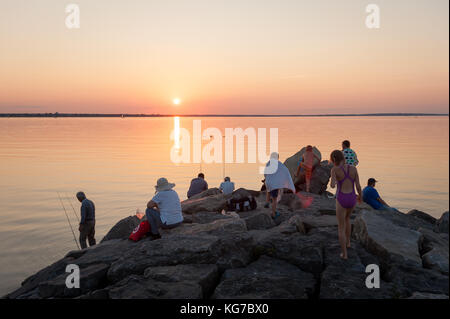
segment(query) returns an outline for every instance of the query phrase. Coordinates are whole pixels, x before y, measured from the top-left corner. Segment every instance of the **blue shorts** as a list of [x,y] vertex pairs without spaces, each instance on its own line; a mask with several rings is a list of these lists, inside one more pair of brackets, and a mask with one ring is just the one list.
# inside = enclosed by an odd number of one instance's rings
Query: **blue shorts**
[[277,198],[279,193],[279,189],[275,189],[275,190],[270,191],[270,197],[275,198]]

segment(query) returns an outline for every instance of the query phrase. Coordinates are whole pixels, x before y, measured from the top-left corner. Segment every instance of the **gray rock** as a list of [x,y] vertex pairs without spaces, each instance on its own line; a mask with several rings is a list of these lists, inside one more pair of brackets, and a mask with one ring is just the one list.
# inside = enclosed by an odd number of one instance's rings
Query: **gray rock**
[[435,230],[442,233],[449,233],[449,212],[447,211],[448,212],[444,212],[440,219],[436,222]]
[[220,219],[213,221],[209,223],[201,224],[184,224],[170,230],[161,230],[162,237],[165,234],[185,234],[183,235],[192,234],[206,234],[217,235],[238,232],[243,232],[247,231],[247,227],[245,221],[239,218],[228,218],[224,219]]
[[305,299],[314,294],[315,281],[313,275],[302,271],[296,267],[283,261],[271,258],[263,255],[259,260],[244,268],[226,270],[222,277],[221,281],[215,290],[212,298],[221,299],[234,299],[238,298],[253,299]]
[[437,220],[435,218],[428,214],[424,212],[415,209],[408,212],[407,215],[413,216],[426,222],[431,224],[435,224]]
[[7,295],[7,298],[14,299],[19,298],[28,294],[35,289],[37,294],[37,288],[40,283],[53,279],[64,273],[67,265],[72,263],[75,259],[71,257],[67,257],[62,259],[43,269],[31,276],[24,280],[21,287],[13,292]]
[[449,296],[444,294],[436,294],[419,292],[415,292],[408,298],[405,299],[449,299]]
[[202,192],[191,197],[189,198],[192,199],[198,199],[211,196],[214,195],[222,194],[222,193],[219,188],[210,188]]
[[183,214],[193,214],[197,212],[219,212],[226,207],[226,199],[225,195],[221,194],[213,195],[210,196],[186,200],[181,203]]
[[136,216],[130,216],[121,220],[111,228],[111,229],[104,237],[101,241],[102,242],[107,241],[113,239],[127,239],[133,231],[141,222],[141,220]]
[[275,227],[275,223],[271,217],[269,212],[265,212],[261,211],[257,210],[259,211],[253,211],[243,212],[239,213],[239,216],[245,221],[246,227],[249,230],[261,230],[268,229],[274,227]]
[[135,248],[125,252],[120,258],[112,264],[108,272],[108,279],[112,282],[117,282],[122,279],[131,274],[142,274],[146,268],[154,266],[165,266],[181,264],[217,264],[221,269],[246,266],[251,260],[251,253],[253,245],[253,239],[248,233],[232,233],[228,235],[220,237],[205,234],[203,235],[186,235],[174,234],[169,237],[153,241],[145,240],[138,242]]
[[109,266],[106,264],[97,264],[84,268],[80,268],[80,288],[67,288],[66,283],[66,279],[69,275],[69,273],[65,273],[51,280],[40,283],[38,289],[40,297],[45,298],[54,297],[52,298],[75,297],[99,288],[106,283],[106,276]]
[[407,297],[418,291],[436,294],[443,294],[448,295],[449,288],[448,281],[448,276],[440,274],[440,273],[433,270],[427,269],[413,265],[398,263],[394,263],[383,275],[383,277],[394,286],[399,293],[399,297]]
[[[319,164],[315,159],[314,165],[314,169],[312,175],[310,187],[310,192],[316,194],[322,194],[326,192],[327,187],[331,174],[331,169],[332,165],[327,161],[323,161]],[[304,172],[297,177],[294,176],[298,166],[299,161],[306,150],[306,148],[304,148],[287,159],[284,163],[288,168],[290,172],[297,190],[298,191],[306,191],[306,181]],[[313,150],[315,154],[321,158],[320,152],[316,147]]]
[[162,282],[193,282],[199,284],[202,289],[202,297],[206,298],[210,296],[219,281],[219,269],[217,265],[207,264],[192,264],[190,265],[181,265],[171,266],[151,267],[147,268],[144,273],[144,278],[150,278]]
[[188,218],[189,219],[189,223],[194,223],[205,224],[213,222],[217,220],[226,219],[228,219],[232,217],[230,216],[224,215],[220,213],[216,212],[196,212],[195,214],[189,215],[184,215],[184,218],[185,222]]
[[384,263],[388,263],[392,262],[394,258],[400,258],[401,261],[409,261],[421,266],[422,262],[419,252],[419,247],[421,243],[422,236],[419,232],[403,227],[398,226],[381,217],[372,211],[364,211],[356,218],[353,229],[353,234],[356,239],[361,242],[366,249],[373,254],[377,255]]
[[326,267],[321,277],[320,294],[320,299],[378,299],[391,298],[395,295],[391,284],[383,281],[380,282],[380,288],[375,288],[369,289],[366,285],[366,279],[368,275],[365,271],[366,268],[359,257],[356,250],[351,247],[348,251],[348,260],[342,260],[339,255],[341,251],[339,244],[332,244],[326,247],[324,262]]
[[287,235],[278,231],[281,229],[274,229],[274,231],[251,231],[256,241],[255,252],[256,255],[267,255],[274,258],[284,260],[298,267],[304,271],[313,273],[319,275],[323,269],[323,256],[322,252],[323,248],[323,237],[315,235],[313,236],[305,236],[298,232],[293,234]]
[[437,233],[433,231],[426,228],[419,228],[418,230],[423,236],[423,240],[421,250],[423,265],[425,268],[432,269],[436,270],[446,275],[450,274],[449,273],[449,238],[448,234],[444,233]]
[[192,282],[162,282],[136,275],[131,275],[119,282],[115,285],[108,288],[108,294],[110,299],[198,299],[202,298],[202,289],[199,284]]

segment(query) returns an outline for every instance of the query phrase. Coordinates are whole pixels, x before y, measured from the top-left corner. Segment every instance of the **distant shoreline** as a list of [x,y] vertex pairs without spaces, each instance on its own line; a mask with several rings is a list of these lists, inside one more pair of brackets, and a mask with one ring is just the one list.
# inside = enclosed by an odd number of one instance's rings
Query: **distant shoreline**
[[60,117],[134,117],[173,117],[177,116],[182,117],[374,117],[389,116],[393,117],[410,116],[408,117],[417,116],[423,117],[426,116],[449,116],[449,114],[437,113],[376,113],[354,114],[276,114],[272,115],[268,114],[245,114],[241,115],[237,114],[188,114],[184,115],[170,114],[120,114],[121,113],[113,114],[75,113],[0,113],[0,118],[47,117],[51,117],[55,118]]

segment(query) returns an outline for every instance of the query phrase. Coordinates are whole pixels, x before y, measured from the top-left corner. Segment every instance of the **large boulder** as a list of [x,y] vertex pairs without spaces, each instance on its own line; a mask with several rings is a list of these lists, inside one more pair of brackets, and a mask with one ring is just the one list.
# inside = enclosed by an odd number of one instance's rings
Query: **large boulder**
[[144,274],[144,278],[150,278],[162,282],[193,282],[201,286],[203,298],[207,298],[211,295],[219,280],[219,269],[217,265],[209,264],[192,264],[188,265],[165,266],[157,267],[150,267],[145,270]]
[[408,212],[407,215],[413,216],[426,222],[431,224],[435,224],[437,220],[433,217],[425,212],[414,209]]
[[373,211],[364,211],[356,218],[353,229],[353,236],[370,252],[380,257],[383,262],[388,264],[395,260],[402,262],[411,262],[417,265],[421,265],[422,261],[419,252],[419,248],[421,243],[422,237],[421,233],[408,228],[398,226],[390,222]]
[[380,288],[369,289],[366,285],[366,279],[368,275],[365,271],[366,267],[363,263],[359,255],[359,249],[348,249],[348,260],[342,260],[339,256],[341,251],[340,246],[336,243],[331,243],[324,248],[324,265],[325,269],[321,276],[320,287],[320,299],[370,299],[391,298],[395,295],[392,289],[392,285],[383,281],[380,282]]
[[[284,165],[288,168],[290,172],[292,177],[294,177],[294,175],[302,158],[302,157],[306,151],[306,147],[303,147],[302,149],[290,157],[285,160]],[[322,158],[321,153],[316,147],[313,147],[313,151],[316,156],[320,159]],[[315,167],[319,165],[319,163],[316,158],[315,160],[314,158],[313,166]]]
[[100,288],[106,284],[106,275],[110,265],[104,264],[95,264],[97,265],[92,265],[85,268],[80,268],[80,288],[68,288],[66,284],[66,279],[69,274],[68,273],[64,273],[57,277],[51,280],[40,283],[38,287],[39,295],[43,298],[54,297],[52,298],[75,297],[93,290]]
[[182,264],[215,264],[221,269],[238,267],[242,267],[249,263],[252,259],[253,238],[247,233],[238,233],[219,236],[215,236],[206,234],[173,234],[158,240],[143,240],[137,243],[134,249],[130,249],[124,253],[121,257],[112,264],[108,272],[108,278],[110,282],[117,282],[131,274],[143,274],[144,270],[149,267],[160,266],[168,266]]
[[433,231],[426,228],[419,228],[418,230],[423,236],[423,240],[420,252],[421,252],[422,256],[423,266],[425,268],[437,270],[443,274],[448,275],[449,273],[449,238],[448,234],[444,233],[437,233]]
[[239,232],[243,232],[247,231],[247,227],[245,221],[239,218],[227,218],[225,219],[220,219],[213,221],[209,223],[199,224],[194,223],[190,224],[183,224],[180,226],[173,229],[167,230],[161,230],[162,236],[166,235],[178,234],[189,235],[187,234],[197,235],[204,234],[219,235],[223,234]]
[[305,272],[286,262],[265,256],[262,256],[259,260],[244,268],[230,269],[225,271],[218,286],[214,291],[213,298],[220,299],[305,299],[313,295],[315,286],[315,281],[313,275]]
[[264,211],[256,210],[257,211],[253,211],[243,212],[239,213],[239,218],[240,217],[245,221],[246,227],[249,230],[261,230],[268,229],[274,227],[275,227],[275,223],[272,218],[269,212],[268,211]]
[[[310,193],[321,194],[325,192],[331,175],[331,171],[332,165],[327,161],[318,162],[315,158],[314,163],[314,167],[311,180],[310,189]],[[297,191],[306,191],[306,184],[305,173],[303,169],[299,175],[300,176],[295,177],[296,172],[301,158],[306,150],[306,148],[304,148],[292,156],[287,159],[284,163],[289,170],[295,186]],[[321,157],[320,151],[314,147],[313,151],[320,159]]]
[[227,202],[225,194],[218,194],[216,195],[210,195],[210,196],[186,200],[181,203],[182,210],[184,214],[194,214],[198,212],[219,212],[226,207],[226,202]]
[[203,294],[201,286],[197,283],[191,281],[173,282],[163,282],[137,275],[130,275],[106,290],[108,290],[109,298],[114,299],[198,299],[202,298]]
[[449,213],[448,211],[444,213],[443,214],[440,219],[436,222],[435,230],[438,232],[445,233],[449,234]]
[[116,223],[110,230],[103,238],[101,242],[107,241],[113,239],[124,239],[128,238],[135,228],[140,224],[141,220],[135,215],[134,216],[130,216],[123,219]]
[[206,197],[214,195],[222,194],[222,193],[219,188],[210,188],[200,193],[190,197],[189,199],[197,199]]

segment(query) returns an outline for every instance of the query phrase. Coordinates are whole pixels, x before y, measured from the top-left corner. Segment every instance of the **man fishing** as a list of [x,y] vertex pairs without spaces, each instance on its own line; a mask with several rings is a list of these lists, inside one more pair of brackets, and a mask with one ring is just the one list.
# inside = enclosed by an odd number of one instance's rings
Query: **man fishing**
[[81,247],[81,249],[87,248],[86,239],[88,240],[90,246],[96,245],[95,234],[95,205],[91,200],[87,199],[85,193],[80,191],[76,195],[77,199],[81,202],[81,218],[79,227],[80,235],[79,239]]

